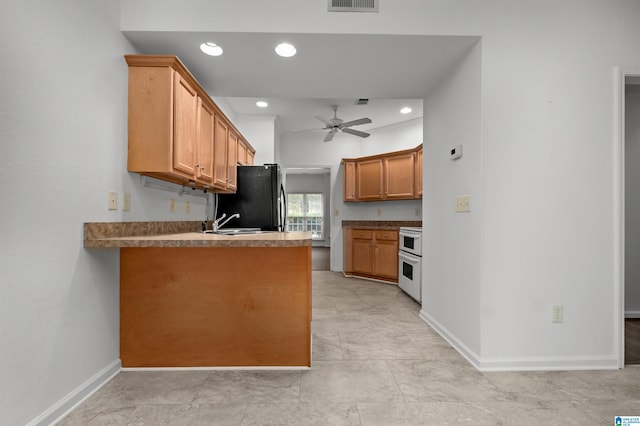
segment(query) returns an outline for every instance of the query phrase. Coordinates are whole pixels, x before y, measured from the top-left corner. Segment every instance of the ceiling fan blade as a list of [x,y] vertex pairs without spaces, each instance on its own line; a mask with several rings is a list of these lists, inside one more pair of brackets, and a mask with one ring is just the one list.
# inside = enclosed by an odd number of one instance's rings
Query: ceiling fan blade
[[324,128],[312,128],[308,129],[304,129],[292,130],[289,132],[294,133],[313,132],[321,131],[325,131],[328,129]]
[[325,124],[326,126],[331,127],[332,125],[329,121],[321,117],[317,116],[314,117],[319,120]]
[[347,128],[343,128],[342,131],[349,134],[365,138],[369,136],[371,134],[364,132],[353,129]]
[[326,142],[328,142],[332,140],[336,132],[333,130],[331,130],[325,137],[323,141]]
[[340,128],[344,128],[353,126],[357,125],[368,124],[372,122],[372,120],[368,118],[362,118],[360,119],[353,120],[351,121],[345,122],[339,125]]

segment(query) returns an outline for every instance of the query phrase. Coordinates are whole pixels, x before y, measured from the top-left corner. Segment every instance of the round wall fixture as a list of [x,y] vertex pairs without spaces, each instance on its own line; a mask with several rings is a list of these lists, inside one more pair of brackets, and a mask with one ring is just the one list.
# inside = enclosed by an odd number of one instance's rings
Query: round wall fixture
[[280,43],[275,47],[275,51],[279,56],[286,57],[291,57],[295,55],[296,53],[296,49],[292,44],[286,43]]

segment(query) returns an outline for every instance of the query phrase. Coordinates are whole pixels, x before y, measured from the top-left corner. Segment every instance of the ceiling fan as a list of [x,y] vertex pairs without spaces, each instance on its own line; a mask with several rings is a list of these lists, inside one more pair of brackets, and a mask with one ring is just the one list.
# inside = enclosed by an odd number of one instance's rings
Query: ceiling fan
[[334,117],[328,120],[318,116],[314,117],[326,124],[323,130],[329,130],[329,133],[324,137],[324,142],[328,142],[332,140],[335,134],[339,131],[364,138],[365,138],[371,135],[368,133],[353,129],[350,127],[364,124],[368,124],[372,122],[370,118],[362,118],[345,122],[341,119],[337,118],[337,112],[338,106],[333,104],[332,108],[334,112]]

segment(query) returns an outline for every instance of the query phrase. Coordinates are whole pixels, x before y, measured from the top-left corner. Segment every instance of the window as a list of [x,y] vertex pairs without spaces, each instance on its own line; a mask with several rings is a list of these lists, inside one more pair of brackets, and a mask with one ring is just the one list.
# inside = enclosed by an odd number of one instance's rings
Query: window
[[287,231],[307,231],[312,232],[312,239],[320,240],[324,239],[323,232],[323,193],[289,193],[287,196]]

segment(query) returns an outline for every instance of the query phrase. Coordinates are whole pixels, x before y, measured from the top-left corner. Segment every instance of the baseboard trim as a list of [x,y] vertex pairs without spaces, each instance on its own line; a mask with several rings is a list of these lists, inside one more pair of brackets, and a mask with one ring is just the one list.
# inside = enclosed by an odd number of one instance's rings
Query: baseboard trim
[[636,319],[636,318],[640,318],[640,311],[625,311],[625,318]]
[[108,382],[121,371],[121,361],[117,359],[90,378],[33,420],[26,426],[54,425],[65,417],[74,409]]
[[419,316],[439,334],[474,367],[480,372],[515,371],[541,371],[564,370],[614,370],[619,368],[617,358],[613,356],[607,357],[574,356],[570,357],[516,357],[494,358],[483,358],[479,356],[451,333],[437,321],[422,310]]
[[210,370],[215,371],[219,370],[236,371],[246,370],[277,371],[291,371],[310,370],[312,367],[304,366],[230,366],[226,367],[123,367],[121,371],[206,371]]

